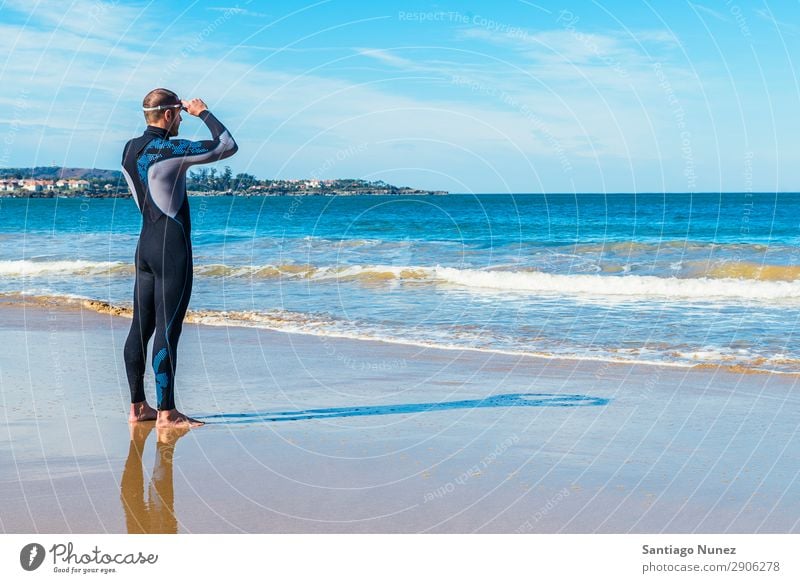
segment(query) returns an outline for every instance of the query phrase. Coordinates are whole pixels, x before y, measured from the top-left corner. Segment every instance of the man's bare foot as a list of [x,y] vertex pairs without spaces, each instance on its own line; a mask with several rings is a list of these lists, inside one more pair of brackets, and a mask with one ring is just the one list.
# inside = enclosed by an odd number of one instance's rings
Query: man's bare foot
[[146,400],[141,402],[133,403],[131,405],[129,416],[129,423],[135,423],[145,421],[152,421],[157,419],[157,410],[149,406]]
[[191,418],[175,409],[169,410],[159,410],[157,414],[156,428],[189,428],[198,427],[204,425],[204,422]]

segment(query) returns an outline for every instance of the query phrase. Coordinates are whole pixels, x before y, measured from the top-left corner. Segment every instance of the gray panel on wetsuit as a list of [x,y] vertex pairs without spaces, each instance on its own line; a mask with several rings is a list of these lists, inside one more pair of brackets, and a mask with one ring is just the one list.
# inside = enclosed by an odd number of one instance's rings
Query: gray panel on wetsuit
[[158,208],[169,217],[175,218],[184,201],[185,168],[194,164],[210,161],[216,156],[229,149],[233,141],[229,134],[226,130],[220,137],[219,144],[210,151],[199,154],[163,159],[153,163],[148,169],[148,185],[151,197]]

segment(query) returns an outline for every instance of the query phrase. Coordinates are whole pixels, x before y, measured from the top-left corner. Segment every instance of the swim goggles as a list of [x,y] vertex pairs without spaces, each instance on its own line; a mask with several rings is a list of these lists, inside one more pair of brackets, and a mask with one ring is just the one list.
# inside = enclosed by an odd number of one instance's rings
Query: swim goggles
[[157,111],[175,108],[179,108],[186,111],[182,104],[174,104],[162,105],[150,107],[143,107],[142,110],[146,112],[153,111]]

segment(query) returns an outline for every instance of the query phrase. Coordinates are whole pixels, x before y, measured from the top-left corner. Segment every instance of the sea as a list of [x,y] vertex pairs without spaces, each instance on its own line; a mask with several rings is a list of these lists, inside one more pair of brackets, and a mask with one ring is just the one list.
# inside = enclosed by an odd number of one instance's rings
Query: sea
[[[291,332],[445,348],[571,359],[689,367],[722,365],[746,372],[798,374],[800,365],[797,324],[800,311],[800,193],[579,194],[464,194],[409,196],[190,197],[194,259],[194,288],[189,308],[196,321],[209,325],[259,327]],[[133,305],[133,258],[142,219],[132,199],[0,198],[0,294],[15,297],[22,295],[69,303],[85,297],[123,307]]]

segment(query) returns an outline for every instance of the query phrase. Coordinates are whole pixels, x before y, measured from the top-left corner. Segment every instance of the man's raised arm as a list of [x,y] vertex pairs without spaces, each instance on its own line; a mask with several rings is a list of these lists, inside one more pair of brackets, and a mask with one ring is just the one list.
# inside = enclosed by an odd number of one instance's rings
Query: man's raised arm
[[185,109],[189,114],[200,118],[209,129],[212,135],[212,139],[199,141],[175,140],[181,147],[185,145],[184,158],[186,165],[200,164],[217,162],[233,155],[238,151],[238,146],[228,130],[207,108],[204,102],[199,99],[194,99],[182,102]]

